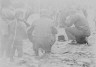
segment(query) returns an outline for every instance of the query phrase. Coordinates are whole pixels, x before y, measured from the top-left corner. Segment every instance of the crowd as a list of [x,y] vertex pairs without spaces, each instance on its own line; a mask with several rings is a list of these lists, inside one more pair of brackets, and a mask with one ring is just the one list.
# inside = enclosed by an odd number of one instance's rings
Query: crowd
[[[45,51],[44,55],[51,53],[51,48],[53,44],[54,46],[54,44],[57,40],[58,42],[71,41],[71,44],[85,44],[89,45],[87,39],[90,35],[90,30],[87,18],[87,14],[85,10],[79,9],[73,9],[75,10],[70,9],[66,9],[59,11],[52,12],[52,11],[45,10],[41,10],[41,11],[37,13],[33,11],[32,10],[32,9],[25,10],[17,9],[4,8],[0,10],[0,39],[1,43],[0,48],[0,55],[2,56],[4,56],[8,57],[12,62],[14,59],[16,50],[17,50],[18,56],[18,57],[22,57],[23,55],[23,41],[28,39],[32,44],[33,42],[33,49],[35,53],[35,56],[39,56],[38,50],[41,48]],[[66,34],[68,39],[67,40],[65,34],[61,34],[56,37],[57,34],[59,33],[58,28],[61,29],[65,29],[62,31],[61,32],[65,31]],[[30,22],[27,21],[30,19]],[[34,17],[35,15],[35,19]],[[30,18],[31,17],[33,18]]]

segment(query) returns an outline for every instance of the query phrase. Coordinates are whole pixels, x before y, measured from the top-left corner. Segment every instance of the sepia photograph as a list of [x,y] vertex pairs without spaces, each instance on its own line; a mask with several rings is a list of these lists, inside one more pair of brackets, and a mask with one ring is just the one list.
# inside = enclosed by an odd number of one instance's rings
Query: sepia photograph
[[0,0],[0,67],[96,67],[96,0]]

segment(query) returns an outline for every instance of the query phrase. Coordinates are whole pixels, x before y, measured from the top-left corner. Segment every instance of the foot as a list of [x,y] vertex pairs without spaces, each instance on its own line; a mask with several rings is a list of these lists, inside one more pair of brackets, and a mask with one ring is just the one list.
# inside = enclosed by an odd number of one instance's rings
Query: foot
[[72,42],[71,40],[69,44],[77,44],[76,40],[72,40]]

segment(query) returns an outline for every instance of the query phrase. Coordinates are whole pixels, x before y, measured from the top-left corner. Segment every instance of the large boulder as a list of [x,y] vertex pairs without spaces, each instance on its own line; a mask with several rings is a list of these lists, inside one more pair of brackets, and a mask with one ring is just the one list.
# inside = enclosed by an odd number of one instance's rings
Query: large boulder
[[[96,57],[96,34],[92,34],[92,35],[88,37],[88,43],[90,44],[91,52],[93,53],[94,57]],[[96,60],[96,59],[95,59],[95,60]]]
[[69,52],[69,51],[71,47],[68,47],[68,42],[57,42],[59,41],[55,42],[56,43],[52,46],[51,51],[53,53],[58,54],[62,54],[68,52]]
[[92,34],[87,38],[89,39],[87,39],[89,44],[91,45],[96,44],[96,34]]

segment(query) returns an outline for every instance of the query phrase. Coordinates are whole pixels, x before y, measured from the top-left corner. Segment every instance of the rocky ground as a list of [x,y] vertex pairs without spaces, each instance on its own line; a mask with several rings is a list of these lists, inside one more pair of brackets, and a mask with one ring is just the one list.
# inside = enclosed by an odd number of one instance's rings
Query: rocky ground
[[15,57],[15,61],[13,62],[9,62],[9,60],[5,58],[1,58],[0,61],[0,67],[95,67],[95,55],[92,51],[92,48],[90,46],[84,45],[77,45],[69,44],[66,42],[58,43],[58,42],[54,44],[52,48],[52,52],[51,54],[47,56],[43,59],[39,60],[41,59],[35,59],[33,50],[32,49],[32,44],[29,42],[27,41],[23,44],[25,44],[24,49],[24,54],[23,58],[19,58]]

